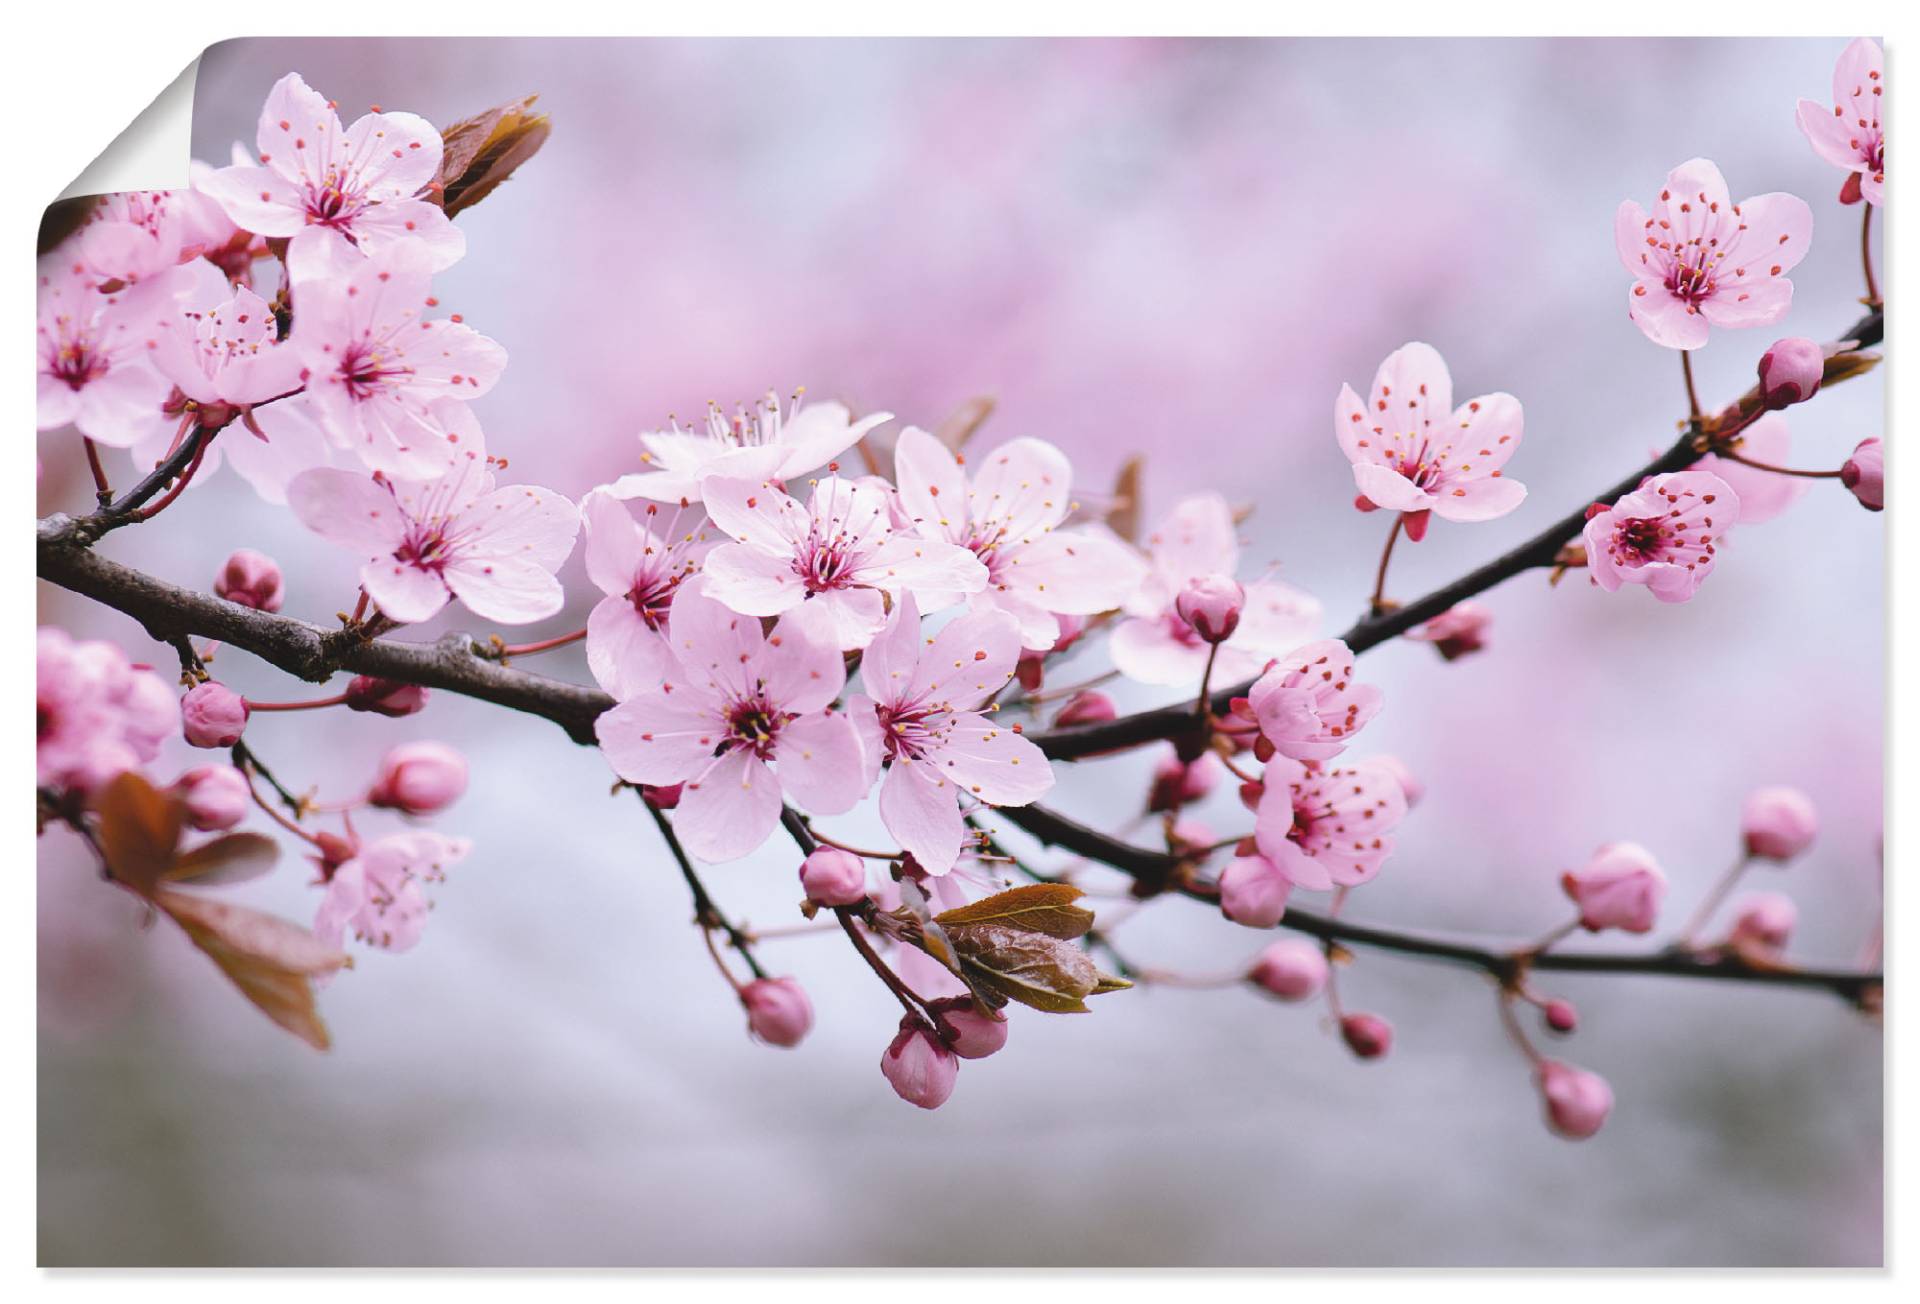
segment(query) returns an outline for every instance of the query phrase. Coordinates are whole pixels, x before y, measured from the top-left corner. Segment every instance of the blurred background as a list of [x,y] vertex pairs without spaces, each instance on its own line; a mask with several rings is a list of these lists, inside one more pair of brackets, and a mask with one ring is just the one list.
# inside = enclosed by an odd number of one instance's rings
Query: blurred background
[[[365,953],[321,998],[338,1045],[323,1057],[271,1027],[168,925],[150,929],[60,833],[40,844],[40,1253],[43,1264],[1126,1265],[1863,1265],[1882,1259],[1881,1034],[1831,996],[1648,979],[1554,978],[1584,1024],[1556,1053],[1608,1076],[1619,1106],[1599,1138],[1574,1146],[1548,1135],[1525,1063],[1500,1034],[1490,987],[1476,975],[1366,952],[1341,983],[1348,1005],[1389,1017],[1399,1036],[1386,1062],[1355,1063],[1321,1015],[1238,991],[1134,990],[1070,1020],[1017,1011],[1007,1051],[966,1067],[951,1103],[929,1115],[898,1102],[875,1070],[898,1010],[843,944],[820,936],[766,942],[763,958],[807,983],[819,1023],[797,1051],[754,1046],[691,927],[684,887],[633,799],[608,799],[605,763],[545,725],[446,695],[405,721],[336,713],[255,718],[248,740],[293,786],[351,796],[392,743],[438,737],[469,753],[473,788],[436,826],[475,839],[412,954]],[[1506,388],[1525,403],[1528,435],[1508,471],[1532,490],[1519,512],[1398,548],[1391,592],[1410,598],[1531,534],[1669,442],[1684,406],[1676,359],[1628,323],[1611,219],[1621,198],[1651,202],[1670,166],[1698,154],[1719,162],[1736,197],[1789,189],[1813,205],[1816,237],[1779,328],[1717,334],[1695,361],[1707,403],[1730,400],[1776,334],[1831,338],[1859,315],[1858,219],[1793,123],[1797,97],[1826,98],[1841,40],[1697,41],[414,41],[243,40],[210,49],[198,75],[195,154],[222,163],[279,75],[297,69],[351,119],[373,102],[446,122],[536,90],[554,136],[511,183],[461,218],[470,253],[437,282],[441,303],[509,349],[507,375],[475,408],[513,476],[575,495],[637,465],[634,434],[667,416],[796,386],[930,426],[972,394],[999,400],[975,450],[1018,434],[1057,441],[1093,491],[1134,451],[1148,456],[1148,520],[1202,488],[1251,505],[1244,572],[1270,565],[1324,599],[1331,633],[1361,609],[1388,519],[1361,515],[1331,428],[1335,393],[1413,338],[1445,353],[1460,397]],[[1389,645],[1364,663],[1389,704],[1356,753],[1396,752],[1429,786],[1384,874],[1349,906],[1362,921],[1525,938],[1566,917],[1556,877],[1608,839],[1642,841],[1669,869],[1675,924],[1736,854],[1739,800],[1758,784],[1798,784],[1820,805],[1822,838],[1799,864],[1750,877],[1799,901],[1798,958],[1849,964],[1879,918],[1883,654],[1881,521],[1823,482],[1780,520],[1734,533],[1712,582],[1684,607],[1529,575],[1494,591],[1491,650],[1449,666],[1420,644]],[[352,601],[354,562],[223,472],[154,524],[112,536],[109,555],[202,587],[233,547],[263,548],[288,570],[288,613],[323,622]],[[1175,900],[1128,919],[1117,936],[1136,961],[1214,971],[1244,962],[1266,939]],[[1790,411],[1796,465],[1835,466],[1885,419],[1878,376]],[[780,840],[707,878],[732,914],[769,926],[794,920],[794,854]],[[1113,829],[1132,821],[1152,755],[1063,768],[1055,805]],[[131,623],[42,586],[41,619],[168,661]],[[82,508],[90,492],[76,439],[43,435],[42,510]],[[293,854],[241,899],[307,920],[318,897]],[[261,699],[320,694],[234,652],[219,677]],[[527,639],[577,628],[595,596],[576,555],[563,572],[574,603]],[[1227,792],[1200,815],[1224,835],[1246,827]],[[528,664],[585,679],[576,649]],[[832,827],[883,837],[864,812]],[[201,760],[182,745],[157,775]]]

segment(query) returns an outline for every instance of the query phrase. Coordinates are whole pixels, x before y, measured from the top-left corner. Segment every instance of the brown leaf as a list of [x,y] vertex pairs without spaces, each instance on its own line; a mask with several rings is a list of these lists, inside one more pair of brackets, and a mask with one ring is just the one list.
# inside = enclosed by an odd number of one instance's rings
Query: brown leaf
[[1829,357],[1825,361],[1822,380],[1824,384],[1834,384],[1871,371],[1882,361],[1882,354],[1853,350],[1839,353]]
[[213,839],[178,856],[163,876],[172,881],[191,881],[194,886],[222,886],[251,880],[268,872],[276,863],[280,847],[274,840],[258,833],[240,832]]
[[1082,937],[1093,925],[1095,917],[1092,912],[1072,904],[1084,894],[1078,887],[1060,883],[1022,885],[944,912],[934,918],[944,927],[990,923],[1066,940]]
[[1040,933],[988,923],[948,926],[946,932],[959,954],[966,976],[994,995],[1049,1013],[1087,1012],[1084,999],[1100,986],[1100,974],[1085,950],[1069,942]]
[[113,878],[143,896],[150,896],[173,865],[184,824],[184,806],[176,796],[156,789],[142,776],[129,770],[115,777],[93,802],[99,821],[98,833],[102,854]]
[[1115,482],[1105,522],[1117,535],[1129,542],[1137,542],[1140,528],[1141,477],[1143,470],[1143,458],[1136,455],[1123,464]]
[[439,199],[449,218],[480,201],[537,152],[551,133],[549,116],[531,111],[538,95],[530,95],[453,124],[442,130],[444,153],[439,177]]
[[996,400],[990,396],[976,396],[966,400],[944,419],[939,424],[932,433],[947,448],[956,454],[960,453],[967,442],[984,424],[995,410]]
[[199,949],[206,953],[246,997],[277,1024],[323,1052],[330,1047],[330,1034],[316,1011],[311,976],[335,971],[348,963],[347,955],[322,943],[307,930],[282,919],[227,902],[163,887],[154,899],[157,906],[175,920]]

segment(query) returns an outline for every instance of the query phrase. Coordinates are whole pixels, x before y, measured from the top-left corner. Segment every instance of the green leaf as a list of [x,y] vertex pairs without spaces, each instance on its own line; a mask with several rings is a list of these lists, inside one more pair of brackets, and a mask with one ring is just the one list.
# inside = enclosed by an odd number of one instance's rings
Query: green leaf
[[1025,884],[939,914],[934,921],[943,926],[993,924],[1064,940],[1075,939],[1085,934],[1095,922],[1094,913],[1073,904],[1085,893],[1069,884]]

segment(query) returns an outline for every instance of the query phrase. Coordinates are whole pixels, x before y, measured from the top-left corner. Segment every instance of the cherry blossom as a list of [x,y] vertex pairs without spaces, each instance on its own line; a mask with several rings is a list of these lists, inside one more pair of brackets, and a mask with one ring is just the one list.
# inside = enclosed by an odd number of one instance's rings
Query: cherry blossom
[[783,615],[770,635],[762,635],[760,620],[730,610],[708,594],[709,575],[685,580],[675,597],[667,624],[676,664],[659,687],[628,699],[597,718],[596,731],[603,752],[619,777],[636,784],[684,784],[674,824],[690,853],[709,862],[737,859],[760,846],[778,822],[783,796],[819,814],[842,814],[864,796],[869,780],[858,733],[847,714],[829,709],[845,683],[845,671],[828,612],[811,603]]
[[1317,632],[1322,615],[1319,600],[1280,581],[1264,579],[1244,583],[1245,601],[1238,627],[1226,642],[1211,646],[1177,613],[1177,600],[1190,581],[1207,575],[1233,576],[1238,568],[1240,548],[1228,502],[1216,493],[1184,498],[1147,538],[1149,574],[1122,606],[1128,617],[1114,628],[1109,647],[1115,666],[1128,677],[1143,683],[1174,686],[1199,683],[1212,648],[1217,646],[1216,681],[1245,679],[1259,672],[1269,658],[1300,644]]
[[[190,489],[210,483],[221,467],[228,465],[263,500],[278,507],[286,504],[288,482],[304,471],[333,464],[348,456],[335,450],[314,417],[305,393],[254,408],[220,431],[218,437],[202,446],[200,469],[189,483]],[[129,450],[136,474],[143,475],[160,465],[176,448],[177,432],[161,426]],[[479,442],[478,426],[467,417],[464,405],[442,399],[444,421],[467,430],[476,446]]]
[[1341,640],[1322,640],[1293,650],[1266,670],[1248,693],[1248,707],[1259,724],[1262,738],[1279,754],[1300,761],[1324,762],[1338,756],[1362,727],[1376,715],[1382,703],[1382,692],[1375,686],[1355,682],[1354,655]]
[[1734,205],[1719,169],[1709,160],[1696,157],[1671,171],[1650,215],[1636,201],[1623,201],[1616,215],[1615,234],[1618,256],[1634,280],[1628,295],[1629,316],[1653,342],[1672,349],[1694,349],[1706,345],[1710,326],[1741,328],[1771,325],[1785,315],[1792,299],[1792,282],[1784,275],[1799,263],[1810,247],[1812,215],[1804,200],[1782,192],[1763,194]]
[[190,191],[125,191],[98,196],[78,230],[62,248],[98,282],[135,286],[166,273],[200,251],[188,243],[195,229],[195,202],[201,198]]
[[1821,158],[1856,175],[1860,197],[1877,206],[1883,202],[1885,177],[1885,143],[1882,119],[1885,106],[1884,54],[1878,43],[1866,36],[1852,41],[1839,56],[1833,76],[1833,105],[1830,110],[1812,99],[1800,99],[1797,109],[1798,125]]
[[636,522],[625,505],[605,489],[589,492],[581,507],[585,530],[584,559],[588,577],[605,595],[588,616],[586,646],[589,668],[603,689],[619,700],[658,686],[673,662],[665,631],[674,595],[682,581],[695,572],[708,545],[699,513],[677,509],[665,515],[657,504],[647,504],[644,523]]
[[802,405],[802,394],[796,394],[791,408],[784,412],[772,391],[751,409],[742,406],[729,413],[710,402],[705,428],[684,428],[670,418],[669,428],[641,434],[642,460],[650,469],[620,477],[610,488],[617,498],[645,498],[667,503],[693,502],[701,500],[703,479],[711,475],[746,480],[791,481],[829,464],[874,428],[892,419],[892,413],[880,412],[855,420],[844,405],[832,402]]
[[296,285],[297,309],[289,342],[305,363],[314,415],[337,445],[355,451],[370,468],[406,478],[429,478],[460,459],[482,455],[476,425],[464,417],[451,417],[439,400],[467,400],[486,394],[505,367],[505,350],[454,318],[427,319],[424,312],[438,303],[429,294],[430,264],[418,249],[403,244],[358,262],[348,274]]
[[888,600],[897,602],[903,592],[918,593],[929,610],[953,597],[981,592],[988,583],[988,571],[971,551],[955,545],[893,530],[884,497],[869,485],[832,476],[817,481],[806,507],[789,497],[778,483],[713,476],[704,481],[705,505],[716,527],[738,542],[719,544],[703,564],[711,595],[743,615],[774,616],[804,605],[819,607],[830,616],[838,646],[846,651],[865,647],[885,624]]
[[524,624],[551,616],[563,606],[564,593],[553,573],[571,552],[580,521],[573,503],[551,490],[525,485],[495,487],[493,474],[480,462],[462,462],[432,482],[397,481],[333,467],[304,472],[289,484],[288,500],[296,515],[315,533],[370,558],[360,571],[361,584],[386,617],[405,624],[430,620],[452,598],[457,597],[478,616],[505,624]]
[[147,343],[151,364],[189,399],[202,404],[251,405],[299,390],[304,382],[302,356],[294,347],[281,343],[274,312],[267,302],[247,287],[232,287],[216,267],[202,260],[189,271],[190,282],[179,295],[158,306]]
[[[1739,501],[1737,524],[1752,525],[1775,519],[1800,499],[1813,484],[1805,477],[1780,474],[1709,453],[1693,465],[1695,470],[1714,473],[1733,489]],[[1763,415],[1742,431],[1732,447],[1741,455],[1774,467],[1791,464],[1791,438],[1786,415],[1775,412]]]
[[1717,475],[1702,471],[1684,471],[1654,476],[1610,507],[1596,510],[1583,529],[1589,572],[1596,585],[1611,593],[1625,583],[1643,584],[1662,602],[1682,602],[1690,599],[1714,568],[1718,538],[1740,517],[1741,503],[1733,488]]
[[1113,609],[1124,602],[1145,575],[1139,555],[1108,534],[1059,528],[1074,508],[1070,498],[1071,465],[1056,446],[1034,438],[1019,438],[1000,445],[973,462],[979,470],[969,477],[960,459],[935,437],[914,426],[902,431],[894,452],[900,505],[919,535],[970,549],[988,570],[987,586],[969,599],[973,610],[1005,610],[1019,622],[1024,648],[1050,650],[1063,633],[1059,615],[1086,616]]
[[886,628],[867,648],[860,667],[866,695],[849,698],[848,708],[862,734],[870,776],[884,762],[887,770],[879,795],[879,813],[889,832],[929,875],[945,875],[957,862],[966,832],[959,803],[1023,807],[1050,790],[1055,779],[1044,755],[1013,728],[997,724],[979,709],[1011,679],[1020,648],[1019,625],[1007,612],[970,612],[953,618],[930,639],[923,638],[917,602],[910,593],[901,597]]
[[181,284],[170,275],[147,280],[139,288],[105,293],[97,279],[58,250],[41,259],[39,266],[36,377],[38,396],[38,429],[47,430],[71,424],[99,444],[124,448],[166,428],[162,407],[172,387],[150,362],[148,317]]
[[1267,767],[1262,795],[1256,811],[1255,840],[1260,854],[1295,886],[1309,891],[1356,886],[1373,878],[1395,845],[1390,834],[1406,814],[1405,793],[1392,769],[1368,762],[1320,771],[1278,757]]
[[267,237],[291,237],[285,261],[296,283],[346,272],[356,258],[404,244],[421,250],[435,271],[448,267],[465,253],[465,237],[437,205],[420,198],[436,179],[444,153],[440,133],[424,119],[409,113],[368,113],[343,130],[335,105],[310,88],[297,73],[289,73],[273,86],[262,109],[256,137],[260,166],[237,163],[197,179],[198,188],[216,201],[239,228]]
[[104,641],[76,642],[57,627],[41,626],[36,633],[37,783],[42,788],[90,793],[123,771],[138,769],[158,755],[162,742],[180,728],[180,714],[173,690],[150,670],[133,666],[119,647]]
[[430,908],[425,886],[444,881],[446,867],[467,857],[473,844],[467,839],[448,837],[432,831],[418,830],[387,835],[356,849],[355,854],[333,869],[312,928],[316,937],[327,945],[338,948],[349,931],[359,940],[378,949],[405,952],[419,942]]
[[[1369,505],[1404,513],[1429,512],[1456,523],[1492,520],[1516,509],[1526,496],[1524,485],[1505,477],[1503,468],[1521,441],[1524,423],[1522,406],[1512,395],[1495,391],[1453,407],[1451,374],[1440,354],[1428,344],[1412,342],[1395,351],[1379,366],[1366,401],[1344,384],[1336,402],[1336,433],[1340,447],[1353,465],[1354,482]],[[1412,525],[1409,537],[1418,537],[1423,525]]]

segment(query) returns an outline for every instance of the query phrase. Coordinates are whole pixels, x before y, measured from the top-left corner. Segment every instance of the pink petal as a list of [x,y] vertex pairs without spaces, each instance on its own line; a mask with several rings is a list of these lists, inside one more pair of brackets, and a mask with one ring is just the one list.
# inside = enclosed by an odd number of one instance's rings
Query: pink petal
[[690,854],[709,862],[731,861],[751,852],[764,843],[779,821],[781,786],[766,764],[744,749],[736,748],[720,759],[698,781],[686,783],[672,822]]
[[890,835],[932,875],[947,874],[956,862],[965,836],[964,823],[958,807],[956,787],[932,769],[928,761],[895,760],[881,786],[878,811]]
[[1432,510],[1444,519],[1464,523],[1486,521],[1505,515],[1519,506],[1526,496],[1525,485],[1506,477],[1489,478],[1447,486],[1433,498]]
[[586,651],[589,669],[603,690],[621,701],[658,686],[676,670],[664,633],[649,626],[625,595],[604,597],[592,610],[587,621]]
[[954,456],[936,437],[916,427],[908,427],[901,433],[895,447],[895,475],[902,507],[919,526],[922,536],[957,542],[965,537],[970,516],[966,478]]
[[369,556],[390,555],[406,535],[407,521],[392,493],[362,472],[323,467],[299,474],[287,486],[287,502],[305,526],[332,542],[356,549]]
[[476,615],[504,624],[527,624],[557,614],[565,604],[565,593],[559,581],[539,560],[529,556],[475,556],[458,558],[443,569],[446,586]]
[[362,585],[383,614],[399,623],[420,623],[430,619],[444,607],[451,597],[446,583],[439,574],[389,556],[368,561],[359,572]]
[[660,686],[622,702],[599,716],[594,725],[601,750],[616,773],[629,782],[667,785],[699,779],[714,762],[714,750],[727,734],[717,698],[683,684],[673,684],[670,691]]
[[774,761],[782,788],[802,807],[817,814],[839,814],[849,810],[867,794],[868,782],[863,746],[847,713],[833,712],[802,715],[782,728],[775,743]]

